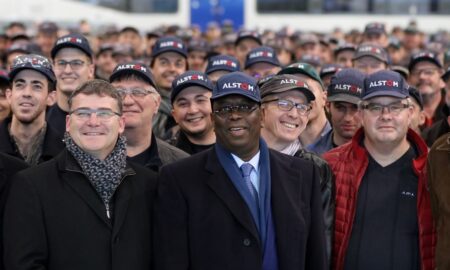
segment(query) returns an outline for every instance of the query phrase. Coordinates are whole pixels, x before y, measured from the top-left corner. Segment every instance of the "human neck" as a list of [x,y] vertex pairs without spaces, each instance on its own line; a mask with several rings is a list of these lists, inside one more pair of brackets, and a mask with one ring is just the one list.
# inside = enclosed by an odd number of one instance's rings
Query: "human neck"
[[[184,133],[188,139],[192,144],[199,145],[210,145],[215,143],[216,139],[216,137],[213,129],[212,129],[207,132],[201,133],[203,134],[198,134],[197,136],[193,136],[187,133]],[[184,131],[179,131],[182,132]]]
[[377,143],[370,140],[366,137],[364,140],[364,145],[367,150],[375,161],[384,167],[390,165],[404,155],[408,151],[410,144],[406,138],[406,136],[400,143],[396,142],[383,144],[384,143]]
[[127,141],[127,156],[132,157],[133,157],[143,152],[151,146],[152,140],[152,134],[151,127],[146,127],[145,129],[143,128],[134,128],[130,129],[126,128],[123,134],[126,137]]
[[310,144],[315,142],[320,136],[326,124],[327,120],[325,114],[321,114],[314,120],[309,122],[306,127],[305,130],[301,133],[299,137],[302,144],[304,146],[310,145]]
[[425,105],[423,111],[424,109],[424,112],[428,118],[433,118],[434,114],[435,114],[436,110],[439,105],[441,101],[441,96],[439,92],[435,93],[429,104]]
[[45,125],[46,124],[45,119],[45,114],[43,113],[36,119],[31,123],[23,123],[13,116],[11,123],[9,132],[13,137],[21,151],[21,153],[28,153],[31,146],[33,144],[36,137]]
[[265,130],[267,129],[262,128],[261,131],[261,136],[264,140],[269,148],[273,149],[277,151],[280,151],[284,149],[289,146],[289,143],[287,143],[277,140],[275,136],[274,136],[270,133]]
[[68,96],[60,91],[60,90],[56,92],[56,102],[58,107],[62,110],[66,112],[69,112],[68,100]]
[[333,132],[333,137],[332,139],[334,144],[338,146],[339,146],[348,142],[352,139],[351,138],[349,139],[343,137],[338,134],[336,133],[338,132]]

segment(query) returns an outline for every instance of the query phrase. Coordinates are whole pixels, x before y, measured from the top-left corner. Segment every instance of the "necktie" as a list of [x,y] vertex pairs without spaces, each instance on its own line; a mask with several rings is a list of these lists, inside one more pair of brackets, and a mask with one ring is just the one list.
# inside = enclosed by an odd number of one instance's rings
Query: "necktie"
[[240,168],[241,170],[244,181],[251,195],[255,201],[256,203],[257,201],[257,192],[251,181],[250,175],[253,168],[253,167],[251,164],[247,163],[243,163]]

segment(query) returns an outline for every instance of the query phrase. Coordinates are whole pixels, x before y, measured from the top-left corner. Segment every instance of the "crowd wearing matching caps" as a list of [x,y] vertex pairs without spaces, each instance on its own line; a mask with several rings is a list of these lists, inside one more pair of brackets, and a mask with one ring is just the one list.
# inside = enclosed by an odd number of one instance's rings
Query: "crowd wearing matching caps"
[[[44,22],[37,30],[53,34],[53,47],[47,51],[24,32],[3,36],[9,46],[0,49],[3,67],[0,71],[0,122],[14,115],[6,101],[11,95],[16,76],[24,70],[33,70],[45,76],[59,95],[58,82],[63,76],[56,72],[56,64],[76,74],[75,65],[92,65],[92,74],[86,75],[86,82],[95,78],[112,83],[133,74],[155,89],[147,92],[138,87],[141,96],[134,95],[132,100],[138,104],[150,94],[154,99],[152,123],[152,140],[145,151],[137,155],[153,155],[151,148],[157,137],[160,150],[164,141],[176,148],[180,138],[189,145],[180,156],[185,158],[192,153],[195,160],[202,151],[222,151],[223,138],[216,138],[214,129],[222,128],[218,122],[220,116],[231,122],[241,117],[246,119],[256,111],[263,110],[266,118],[269,104],[281,98],[267,99],[278,95],[289,101],[274,125],[285,133],[277,138],[288,149],[301,149],[313,154],[314,159],[329,164],[329,174],[336,175],[336,211],[331,215],[324,215],[325,224],[328,218],[341,222],[333,229],[335,242],[324,240],[329,246],[324,260],[334,269],[365,269],[372,264],[365,253],[372,248],[358,248],[355,241],[379,232],[370,225],[365,228],[362,221],[378,223],[363,215],[361,211],[379,211],[370,204],[365,205],[352,197],[352,205],[341,211],[349,192],[362,192],[362,198],[379,200],[366,185],[379,176],[376,172],[383,159],[377,160],[380,145],[389,146],[383,150],[407,146],[401,155],[391,154],[392,162],[386,165],[386,177],[398,181],[401,195],[414,200],[423,200],[423,204],[416,207],[408,202],[396,206],[413,220],[419,244],[412,243],[416,258],[409,264],[424,270],[445,269],[450,268],[450,256],[444,255],[450,249],[448,231],[441,216],[450,214],[450,209],[443,207],[446,199],[422,190],[426,178],[431,182],[439,180],[440,174],[426,171],[421,166],[427,163],[427,149],[450,152],[450,140],[446,144],[441,140],[450,133],[450,34],[438,33],[428,36],[413,23],[399,32],[388,32],[386,25],[380,22],[368,23],[362,31],[324,33],[293,32],[285,30],[260,32],[249,30],[233,31],[218,28],[220,34],[194,29],[186,34],[183,28],[176,26],[156,29],[145,36],[136,28],[113,29],[97,36],[84,32],[55,34],[62,29],[52,22]],[[46,111],[47,126],[58,131],[58,140],[62,141],[66,128],[63,122],[73,112],[65,111],[56,103]],[[86,55],[90,63],[56,60],[59,51],[72,48]],[[256,105],[229,104],[213,110],[212,106],[231,96],[238,96]],[[185,110],[175,106],[179,96],[202,89],[193,99],[186,98]],[[405,176],[418,193],[410,195],[409,186],[401,180],[399,160],[404,163]],[[300,112],[300,105],[306,105],[306,124],[292,110]],[[237,136],[250,127],[232,126],[229,132]],[[300,134],[287,144],[285,136],[301,129]],[[373,256],[383,258],[391,250],[387,249],[374,252]],[[398,139],[387,144],[381,144],[388,136],[399,135]],[[392,129],[389,135],[377,137],[377,130]],[[397,225],[385,222],[397,234],[402,229]],[[399,260],[409,261],[413,256],[406,251]],[[125,39],[124,32],[134,36],[136,43]],[[276,256],[268,259],[267,265],[276,265]],[[381,267],[397,265],[390,262],[374,264]],[[252,246],[250,238],[244,238],[244,246]],[[225,173],[236,172],[225,166]],[[260,177],[258,168],[252,179]],[[353,162],[359,171],[348,167]],[[435,142],[440,142],[439,148],[432,147]],[[439,250],[435,254],[436,236]],[[409,117],[400,118],[406,110]],[[274,246],[269,246],[267,252],[273,252]],[[248,193],[244,197],[248,204]],[[153,156],[160,163],[160,157]],[[405,221],[399,217],[399,224]],[[259,231],[260,237],[267,237]]]

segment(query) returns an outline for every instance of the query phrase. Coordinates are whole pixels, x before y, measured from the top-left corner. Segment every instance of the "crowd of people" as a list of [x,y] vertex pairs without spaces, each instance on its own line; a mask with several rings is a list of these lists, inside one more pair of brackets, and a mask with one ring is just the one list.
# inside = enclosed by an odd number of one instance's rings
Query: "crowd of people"
[[144,35],[135,27],[109,27],[96,34],[84,20],[77,29],[64,29],[53,22],[43,22],[33,29],[20,22],[10,22],[0,36],[0,192],[0,269],[262,269],[266,270],[289,269],[415,269],[430,270],[450,269],[450,37],[446,32],[424,33],[414,21],[405,28],[395,27],[390,30],[381,22],[368,23],[361,31],[318,33],[294,31],[286,27],[277,31],[233,30],[232,26],[211,23],[203,33],[198,27],[162,26]]

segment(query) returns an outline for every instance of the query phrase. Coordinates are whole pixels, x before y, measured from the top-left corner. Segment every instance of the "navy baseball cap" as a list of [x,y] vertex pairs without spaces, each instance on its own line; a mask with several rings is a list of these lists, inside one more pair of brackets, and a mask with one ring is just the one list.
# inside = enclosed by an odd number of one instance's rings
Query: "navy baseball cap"
[[412,55],[408,66],[408,69],[411,71],[417,63],[422,61],[426,61],[430,62],[434,64],[440,68],[444,67],[443,66],[437,54],[431,51],[420,51]]
[[321,79],[315,68],[311,65],[307,63],[297,62],[299,63],[294,63],[284,68],[277,73],[280,74],[303,74],[318,82],[322,87],[323,89],[323,84]]
[[320,74],[320,78],[323,79],[323,77],[330,75],[333,75],[340,71],[343,68],[342,65],[338,64],[325,64],[321,69]]
[[181,91],[190,86],[199,86],[205,88],[206,90],[213,91],[213,85],[211,81],[210,81],[205,73],[197,71],[188,71],[178,76],[173,80],[172,85],[172,89],[170,99],[171,97],[171,103],[173,103],[174,102],[176,97]]
[[228,72],[240,71],[240,65],[238,60],[234,57],[227,55],[215,55],[217,56],[209,57],[207,65],[205,74],[209,74],[216,71],[230,71]]
[[356,46],[354,44],[350,43],[345,43],[341,45],[340,45],[335,48],[333,52],[335,56],[341,52],[344,51],[350,51],[355,52],[356,50]]
[[348,68],[338,71],[331,79],[329,87],[328,85],[327,97],[327,101],[331,102],[340,101],[356,104],[360,102],[363,95],[364,87],[364,82],[365,74],[357,69],[353,68]]
[[261,37],[258,32],[254,31],[248,31],[244,30],[239,32],[236,39],[234,43],[236,47],[239,43],[239,42],[245,39],[252,39],[256,41],[259,45],[262,45]]
[[385,24],[378,22],[371,22],[373,23],[368,23],[365,27],[364,34],[386,34]]
[[76,34],[71,34],[63,36],[57,39],[57,40],[51,51],[51,55],[52,59],[54,59],[58,51],[64,48],[68,48],[69,47],[78,49],[85,53],[90,59],[92,59],[92,55],[93,53],[88,40],[83,35],[74,33]]
[[268,63],[275,66],[280,66],[280,64],[276,54],[273,48],[265,46],[261,46],[253,49],[246,55],[245,69],[249,68],[252,65],[258,63],[265,62],[263,63]]
[[138,62],[132,61],[134,62],[126,62],[122,64],[117,65],[113,71],[109,79],[110,83],[114,82],[114,81],[120,77],[125,74],[133,74],[138,76],[143,79],[150,84],[156,89],[158,89],[154,79],[153,75],[150,70],[144,63]]
[[320,57],[316,55],[308,54],[304,54],[306,55],[302,55],[299,60],[300,62],[307,63],[315,67],[320,67],[322,65],[322,61]]
[[216,100],[216,99],[230,95],[241,95],[246,97],[258,103],[262,102],[261,101],[260,92],[256,80],[250,76],[242,72],[231,72],[233,73],[226,74],[219,79],[213,89],[211,100]]
[[308,103],[313,100],[315,100],[315,96],[307,84],[307,83],[299,79],[297,76],[288,74],[283,74],[281,75],[276,75],[272,77],[265,83],[261,87],[261,97],[263,98],[269,95],[295,90],[299,91],[304,94],[308,101]]
[[389,63],[389,60],[387,51],[381,46],[374,44],[369,44],[365,43],[358,46],[356,50],[355,54],[352,60],[356,60],[363,57],[368,56],[375,58],[387,64]]
[[10,81],[9,78],[8,72],[6,70],[0,69],[0,80],[5,82],[9,84]]
[[181,55],[185,58],[187,58],[187,48],[185,44],[184,44],[182,40],[176,37],[162,37],[157,40],[153,46],[151,57],[153,58],[163,53],[168,52],[175,52]]
[[371,74],[366,77],[364,81],[364,91],[362,99],[365,100],[375,97],[382,96],[390,96],[400,98],[405,98],[409,97],[408,86],[402,76],[398,73],[394,71],[388,70],[382,70]]
[[36,71],[42,74],[48,78],[48,80],[55,84],[56,80],[56,77],[53,71],[52,66],[49,60],[45,57],[40,55],[32,54],[27,54],[25,55],[21,55],[16,57],[13,61],[9,74],[10,81],[12,82],[15,76],[21,71],[27,69]]
[[444,81],[445,82],[447,81],[450,76],[450,65],[442,76],[442,78]]

